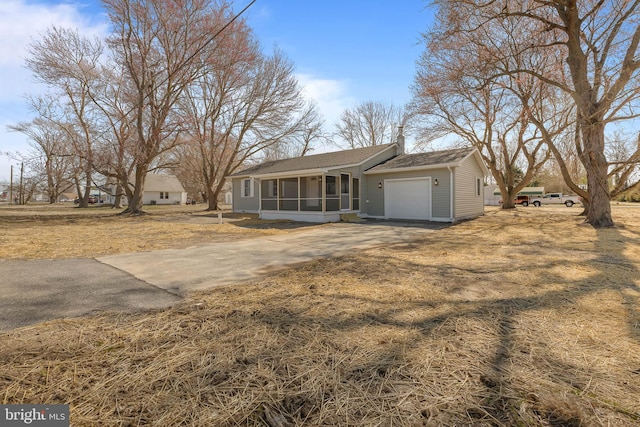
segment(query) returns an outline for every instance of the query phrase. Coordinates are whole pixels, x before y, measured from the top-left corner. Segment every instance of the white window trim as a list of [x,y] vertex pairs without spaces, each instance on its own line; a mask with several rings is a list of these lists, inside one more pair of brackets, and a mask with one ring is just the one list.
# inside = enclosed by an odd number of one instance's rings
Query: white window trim
[[[244,198],[250,198],[254,197],[254,182],[253,178],[245,178],[241,180],[241,197]],[[245,187],[246,189],[245,182],[249,180],[249,194],[248,196],[245,192]]]

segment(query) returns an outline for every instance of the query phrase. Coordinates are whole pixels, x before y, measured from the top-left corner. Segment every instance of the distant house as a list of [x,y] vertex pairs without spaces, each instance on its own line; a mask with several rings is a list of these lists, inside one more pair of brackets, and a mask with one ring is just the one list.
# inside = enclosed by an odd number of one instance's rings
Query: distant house
[[186,204],[187,198],[187,193],[182,185],[175,175],[161,174],[153,174],[149,173],[146,177],[143,196],[143,204]]
[[265,219],[287,219],[311,222],[324,222],[339,221],[342,214],[356,214],[361,217],[392,219],[402,219],[453,222],[482,215],[484,211],[484,178],[488,173],[476,148],[466,148],[404,155],[404,137],[401,132],[396,143],[361,148],[268,162],[255,166],[232,175],[234,212],[255,212]]
[[[150,173],[146,175],[143,196],[143,204],[148,205],[186,204],[187,200],[187,193],[178,179],[175,175]],[[104,187],[109,188],[111,195],[107,199],[107,203],[114,203],[115,199],[115,185],[111,184]],[[126,198],[123,198],[123,203],[126,204]]]

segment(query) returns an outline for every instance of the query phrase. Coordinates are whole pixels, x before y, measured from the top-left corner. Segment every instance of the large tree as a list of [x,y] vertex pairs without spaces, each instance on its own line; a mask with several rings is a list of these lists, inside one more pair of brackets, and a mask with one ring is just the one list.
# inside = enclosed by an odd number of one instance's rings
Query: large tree
[[136,214],[142,211],[144,185],[146,174],[153,168],[155,159],[172,149],[180,142],[179,133],[185,130],[176,113],[176,105],[187,89],[203,71],[206,60],[207,51],[215,41],[216,36],[224,26],[223,18],[229,5],[215,3],[209,0],[104,0],[105,5],[114,31],[108,41],[115,59],[129,80],[132,93],[135,136],[135,165],[132,182],[133,191],[126,212]]
[[454,144],[469,145],[477,147],[502,194],[502,209],[511,209],[515,207],[514,201],[518,192],[528,185],[549,157],[543,138],[530,119],[528,105],[521,100],[533,100],[534,106],[542,106],[549,102],[539,85],[531,78],[513,82],[506,77],[498,78],[494,77],[496,69],[485,63],[488,47],[483,43],[478,43],[465,32],[455,32],[444,37],[437,30],[425,36],[426,49],[419,61],[413,91],[412,110],[416,117],[415,122],[420,125],[418,145],[422,146],[443,138],[454,139]]
[[221,43],[232,42],[234,49],[223,47],[206,67],[206,72],[200,76],[186,93],[182,105],[184,122],[188,124],[188,138],[191,142],[180,150],[185,160],[197,163],[196,169],[200,175],[198,181],[203,183],[204,196],[211,211],[217,209],[219,195],[224,187],[226,178],[247,160],[264,154],[266,150],[277,147],[281,149],[302,140],[308,150],[318,116],[313,106],[307,108],[301,90],[293,73],[293,65],[280,50],[271,55],[263,54],[247,27],[240,26],[230,33],[234,36],[221,37]]
[[[561,90],[572,100],[576,112],[575,119],[577,151],[586,171],[588,186],[586,211],[587,221],[595,227],[613,226],[610,203],[610,191],[608,179],[610,164],[606,156],[605,126],[611,122],[635,118],[640,94],[638,46],[640,42],[639,0],[623,0],[610,2],[599,0],[527,0],[516,2],[505,0],[482,1],[472,0],[436,0],[441,15],[443,35],[463,32],[485,38],[486,43],[491,43],[493,31],[486,28],[497,22],[512,21],[512,40],[520,55],[526,55],[530,58],[542,58],[548,64],[544,75],[536,69],[531,69],[525,61],[504,72],[516,79],[525,74],[529,74],[545,84]],[[506,58],[513,50],[495,52],[493,61],[510,62]]]

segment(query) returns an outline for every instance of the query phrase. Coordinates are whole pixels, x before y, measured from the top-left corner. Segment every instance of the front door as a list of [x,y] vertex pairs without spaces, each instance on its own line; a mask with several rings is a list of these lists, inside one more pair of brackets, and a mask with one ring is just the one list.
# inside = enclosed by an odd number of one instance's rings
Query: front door
[[341,210],[351,210],[350,195],[350,174],[340,174],[340,189],[341,187],[340,195],[341,193],[340,200],[340,206]]

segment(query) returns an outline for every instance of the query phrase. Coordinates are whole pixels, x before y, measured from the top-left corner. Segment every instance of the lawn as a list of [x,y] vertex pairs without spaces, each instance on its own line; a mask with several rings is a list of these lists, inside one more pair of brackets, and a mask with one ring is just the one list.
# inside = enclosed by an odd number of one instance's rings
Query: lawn
[[120,210],[95,206],[85,209],[76,208],[71,205],[9,206],[0,206],[0,231],[3,237],[0,241],[0,259],[53,259],[89,257],[171,248],[182,248],[205,243],[226,241],[287,232],[287,223],[280,221],[258,221],[256,215],[223,213],[221,225],[217,212],[204,211],[205,206],[145,206],[146,215],[133,217],[119,215]]
[[[149,313],[127,314],[105,313],[90,317],[55,321],[0,334],[0,403],[69,403],[71,408],[71,425],[254,426],[282,427],[299,425],[356,426],[486,425],[491,426],[630,426],[640,422],[640,207],[614,206],[615,229],[595,230],[581,221],[579,208],[519,208],[508,213],[490,208],[483,217],[440,230],[410,244],[396,244],[335,259],[315,261],[263,279],[192,295],[175,308]],[[142,229],[160,219],[151,216],[131,222]],[[32,233],[48,226],[48,220],[31,220]],[[225,225],[255,232],[266,232],[231,223]],[[105,222],[126,223],[125,219],[112,217]]]

